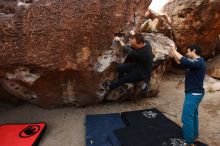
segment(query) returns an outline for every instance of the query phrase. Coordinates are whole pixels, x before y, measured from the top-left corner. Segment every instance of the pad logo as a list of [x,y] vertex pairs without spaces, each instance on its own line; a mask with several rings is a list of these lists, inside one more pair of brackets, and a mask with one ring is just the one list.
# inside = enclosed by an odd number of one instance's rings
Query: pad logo
[[151,111],[145,111],[141,113],[145,116],[145,117],[149,119],[153,119],[156,118],[158,114]]
[[179,146],[184,144],[184,140],[182,139],[174,138],[172,138],[170,139],[172,146]]
[[19,134],[20,137],[25,138],[29,137],[34,135],[40,131],[40,126],[36,125],[32,125],[30,126],[29,126],[23,129]]

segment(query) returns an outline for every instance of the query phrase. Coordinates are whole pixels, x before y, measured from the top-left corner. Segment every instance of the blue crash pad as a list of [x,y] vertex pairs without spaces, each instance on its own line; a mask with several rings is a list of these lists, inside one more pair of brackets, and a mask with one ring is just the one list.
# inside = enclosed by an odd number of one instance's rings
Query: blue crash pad
[[85,125],[86,129],[86,146],[121,146],[121,145],[114,133],[114,130],[122,128],[126,127],[125,126],[124,122],[123,122],[119,113],[114,113],[112,114],[105,114],[91,115],[87,115],[86,117],[86,121]]

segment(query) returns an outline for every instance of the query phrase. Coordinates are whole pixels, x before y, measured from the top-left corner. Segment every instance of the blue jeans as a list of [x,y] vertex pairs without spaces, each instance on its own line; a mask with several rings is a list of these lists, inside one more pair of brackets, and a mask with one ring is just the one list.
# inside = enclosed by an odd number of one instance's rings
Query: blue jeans
[[199,134],[198,123],[198,108],[201,101],[204,95],[205,94],[199,95],[194,95],[191,93],[186,93],[185,95],[185,99],[183,107],[182,117],[183,129],[183,135],[186,143],[191,144],[193,144],[195,140],[196,136],[197,138]]
[[136,66],[137,65],[133,63],[129,63],[127,64],[119,64],[118,67],[118,77],[117,81],[116,81],[109,85],[109,88],[112,90],[126,83],[134,83],[139,81],[143,81],[144,79],[140,74],[137,69]]

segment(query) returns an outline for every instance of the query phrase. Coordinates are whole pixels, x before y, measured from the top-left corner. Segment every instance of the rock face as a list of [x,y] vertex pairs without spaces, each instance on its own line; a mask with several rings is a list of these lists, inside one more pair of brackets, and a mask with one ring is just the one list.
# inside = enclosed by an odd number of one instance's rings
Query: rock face
[[31,4],[19,2],[14,15],[10,15],[2,14],[0,21],[1,39],[2,37],[1,45],[3,48],[1,54],[1,65],[18,64],[28,65],[33,64],[37,66],[53,69],[65,70],[66,69],[81,70],[84,68],[88,68],[89,65],[93,65],[93,60],[90,61],[86,60],[92,58],[89,56],[98,56],[103,49],[107,49],[111,43],[112,35],[113,33],[118,31],[130,23],[133,22],[134,16],[137,12],[137,19],[139,14],[147,8],[151,1],[147,0],[129,1],[115,1],[111,0],[103,2],[96,0],[83,1],[73,0],[39,0]]
[[220,55],[217,56],[211,59],[207,62],[207,74],[212,77],[218,79],[220,79]]
[[206,92],[213,92],[220,91],[220,84],[219,80],[217,80],[213,78],[208,75],[206,75],[205,78],[204,84],[204,88]]
[[176,45],[180,48],[182,53],[185,53],[186,49],[184,48],[188,45],[193,42],[198,44],[203,48],[202,55],[205,57],[211,57],[216,54],[215,53],[217,47],[218,41],[218,36],[220,33],[220,5],[219,0],[180,0],[172,0],[164,7],[164,11],[168,14],[171,19],[171,22],[175,40]]
[[[110,48],[113,34],[121,29],[128,30],[137,26],[142,16],[150,4],[151,0],[127,0],[123,1],[119,0],[110,0],[106,1],[92,0],[35,0],[31,1],[19,1],[15,7],[11,6],[14,11],[10,11],[10,13],[0,13],[0,47],[1,51],[0,56],[0,76],[2,88],[20,100],[24,100],[47,108],[58,107],[64,105],[86,105],[104,101],[104,96],[99,96],[100,84],[107,79],[112,79],[116,76],[115,69],[117,63],[122,63],[126,58],[119,51],[117,47]],[[151,95],[156,95],[159,91],[159,83],[165,68],[164,61],[165,63],[167,51],[175,46],[174,42],[160,34],[156,35],[146,33],[145,38],[154,40],[151,41],[155,57],[155,69],[152,75]],[[155,44],[155,37],[164,39]],[[100,60],[104,60],[104,63]]]

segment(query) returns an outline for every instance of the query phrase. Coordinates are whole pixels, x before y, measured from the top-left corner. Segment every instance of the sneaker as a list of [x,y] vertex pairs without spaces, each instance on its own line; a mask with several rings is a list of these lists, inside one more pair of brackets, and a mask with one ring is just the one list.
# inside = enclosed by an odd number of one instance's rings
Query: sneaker
[[198,145],[199,145],[200,142],[197,138],[194,143],[195,146]]
[[103,82],[101,85],[101,88],[106,90],[110,90],[109,85],[112,84],[108,81],[105,81],[107,82]]
[[198,136],[196,136],[194,142],[195,140],[194,144],[198,144],[199,143],[199,139]]
[[125,83],[125,84],[127,87],[127,89],[133,88],[134,86],[134,84],[132,83]]
[[103,100],[108,93],[107,90],[103,89],[101,90],[96,92],[96,94],[100,101],[104,101]]

